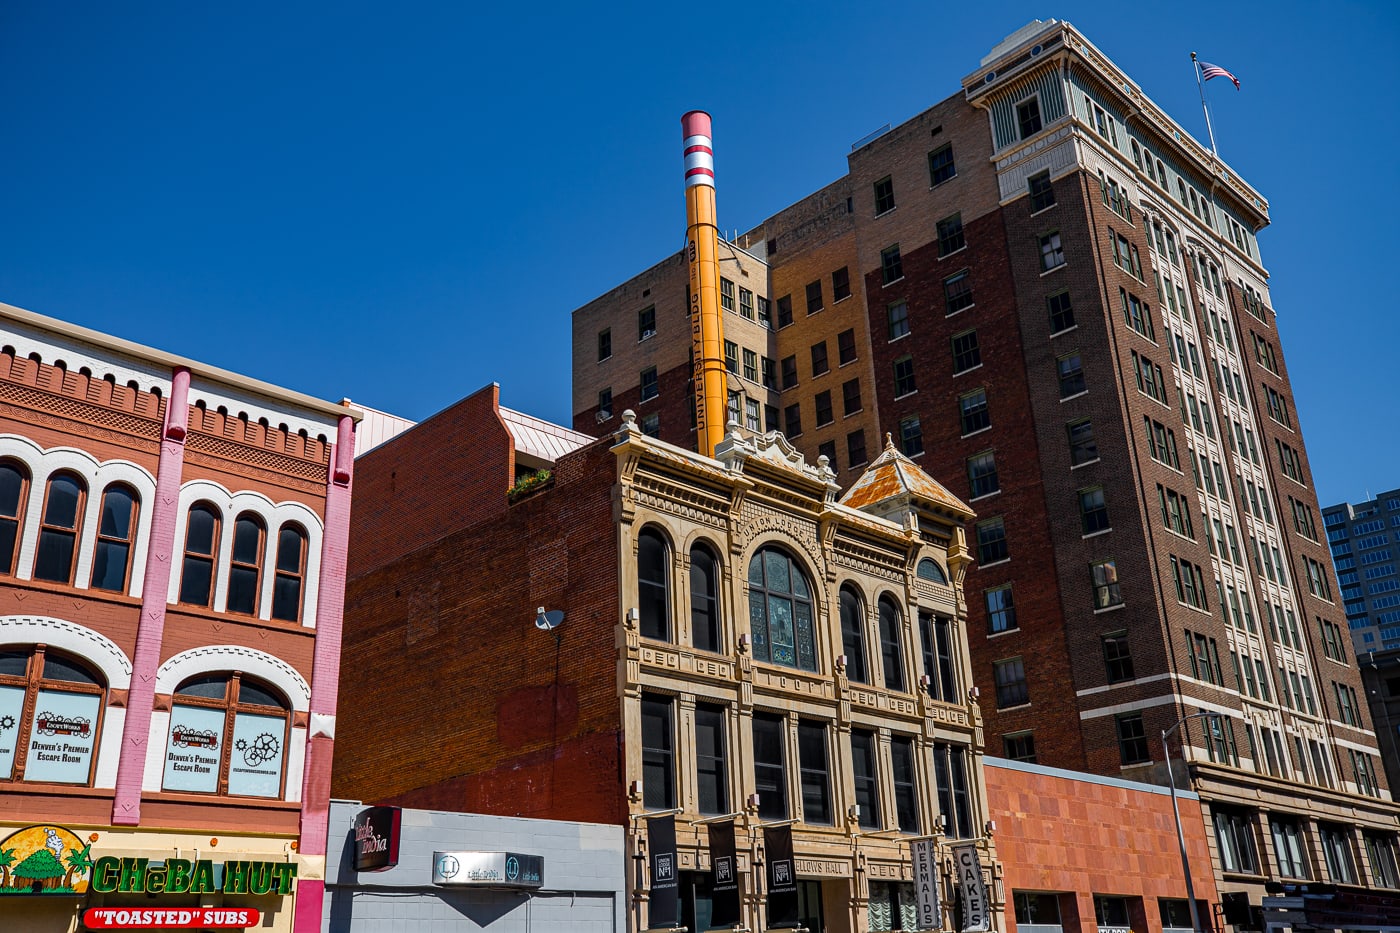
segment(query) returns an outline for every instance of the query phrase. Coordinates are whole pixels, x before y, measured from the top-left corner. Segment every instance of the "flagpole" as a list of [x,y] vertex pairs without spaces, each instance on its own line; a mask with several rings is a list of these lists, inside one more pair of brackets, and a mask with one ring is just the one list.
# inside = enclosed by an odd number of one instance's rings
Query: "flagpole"
[[1198,87],[1212,152],[1213,156],[1218,159],[1218,153],[1205,97],[1200,65],[1197,59],[1197,55],[1194,51],[1190,53],[1193,64],[1193,70],[1197,79]]

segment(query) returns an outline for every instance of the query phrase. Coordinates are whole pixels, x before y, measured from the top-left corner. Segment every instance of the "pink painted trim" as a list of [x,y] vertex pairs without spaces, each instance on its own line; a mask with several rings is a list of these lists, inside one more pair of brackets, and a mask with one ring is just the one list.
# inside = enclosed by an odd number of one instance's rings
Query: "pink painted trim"
[[172,373],[172,388],[167,407],[165,438],[161,445],[147,561],[143,578],[143,595],[116,781],[112,821],[114,825],[139,825],[141,796],[153,706],[155,677],[159,665],[174,548],[174,537],[179,508],[179,494],[183,475],[184,429],[174,430],[187,422],[190,371],[182,366]]
[[[336,448],[332,455],[325,510],[311,692],[310,713],[334,716],[336,712],[346,580],[353,457],[342,460],[339,452],[353,449],[353,422],[347,414],[340,419]],[[299,853],[305,857],[325,856],[327,846],[330,781],[334,742],[330,736],[309,738],[303,779]],[[300,882],[293,927],[294,933],[321,933],[324,883]]]

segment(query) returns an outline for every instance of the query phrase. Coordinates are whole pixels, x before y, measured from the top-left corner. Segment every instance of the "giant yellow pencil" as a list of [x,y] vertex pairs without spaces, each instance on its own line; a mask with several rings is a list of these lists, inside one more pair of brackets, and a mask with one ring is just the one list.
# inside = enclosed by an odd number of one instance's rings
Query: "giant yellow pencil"
[[693,380],[696,410],[698,451],[705,456],[714,456],[715,447],[724,439],[727,407],[726,373],[722,351],[722,319],[719,301],[718,231],[716,221],[711,116],[704,111],[690,111],[682,117],[687,213],[687,254],[690,277],[690,312],[693,346]]

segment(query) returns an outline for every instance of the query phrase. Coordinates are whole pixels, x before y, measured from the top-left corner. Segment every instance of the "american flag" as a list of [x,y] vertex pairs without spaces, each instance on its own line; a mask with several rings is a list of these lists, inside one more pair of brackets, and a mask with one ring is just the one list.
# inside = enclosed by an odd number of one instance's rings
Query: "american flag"
[[1200,62],[1202,78],[1208,80],[1217,77],[1224,77],[1229,79],[1238,90],[1240,87],[1240,82],[1232,73],[1219,66],[1202,61]]

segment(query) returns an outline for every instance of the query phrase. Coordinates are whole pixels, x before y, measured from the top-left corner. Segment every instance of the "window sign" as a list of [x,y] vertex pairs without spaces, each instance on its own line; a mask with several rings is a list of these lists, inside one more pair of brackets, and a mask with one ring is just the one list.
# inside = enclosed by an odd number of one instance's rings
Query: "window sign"
[[0,686],[0,778],[7,779],[13,777],[13,767],[25,692],[24,687]]
[[101,697],[97,695],[41,689],[37,694],[34,717],[25,768],[25,780],[60,783],[88,784],[96,736]]
[[228,794],[235,795],[277,798],[281,793],[281,781],[285,748],[286,721],[282,718],[240,712],[236,715],[230,759]]
[[200,707],[174,705],[171,716],[171,725],[166,752],[163,785],[164,790],[212,793],[217,792],[221,751],[224,744],[225,710]]

